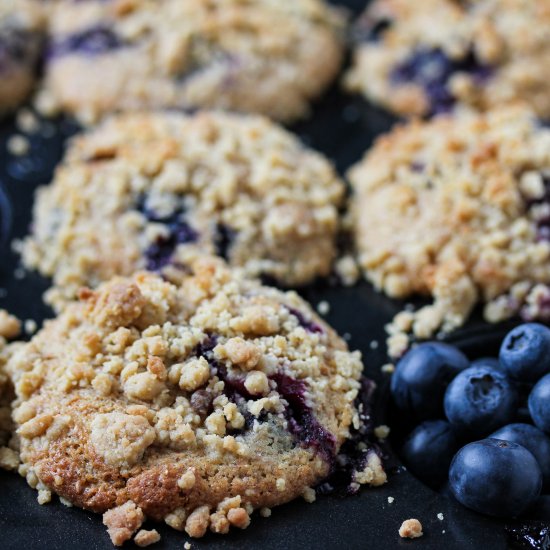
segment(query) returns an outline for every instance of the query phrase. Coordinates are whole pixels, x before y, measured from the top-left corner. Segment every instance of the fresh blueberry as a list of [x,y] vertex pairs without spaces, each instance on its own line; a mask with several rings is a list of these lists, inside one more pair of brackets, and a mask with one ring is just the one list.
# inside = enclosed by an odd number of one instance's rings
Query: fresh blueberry
[[540,468],[534,456],[524,447],[516,443],[495,439],[485,439],[467,445],[458,452],[452,461],[449,473],[449,480],[451,491],[456,499],[465,506],[483,514],[502,517],[516,517],[537,500],[541,490],[542,476]]
[[517,407],[517,393],[513,385],[502,371],[486,366],[480,367],[471,367],[461,372],[451,383],[447,389],[444,399],[444,408],[448,421],[460,432],[475,436],[482,436],[512,421]]
[[493,368],[498,369],[500,368],[500,364],[498,359],[493,357],[484,357],[473,360],[470,365],[471,367],[486,366]]
[[526,323],[515,328],[507,334],[501,346],[499,360],[504,370],[513,378],[518,380],[534,382],[550,371],[550,329],[538,323]]
[[522,445],[533,454],[539,464],[543,477],[543,484],[545,488],[550,488],[550,438],[542,431],[533,425],[520,423],[510,424],[501,428],[489,436],[490,438],[503,440],[513,442]]
[[430,342],[419,345],[408,352],[398,363],[391,381],[391,392],[396,406],[401,411],[419,420],[441,417],[442,409],[442,400],[446,387],[457,374],[468,367],[468,361],[465,355],[458,349],[447,344]]
[[531,416],[536,426],[545,432],[550,433],[550,374],[546,374],[533,388],[528,399],[528,405]]
[[433,421],[427,421],[418,426],[408,437],[405,442],[402,451],[403,460],[410,471],[428,485],[434,488],[439,488],[446,482],[451,461],[459,446],[458,440],[450,424],[442,419]]

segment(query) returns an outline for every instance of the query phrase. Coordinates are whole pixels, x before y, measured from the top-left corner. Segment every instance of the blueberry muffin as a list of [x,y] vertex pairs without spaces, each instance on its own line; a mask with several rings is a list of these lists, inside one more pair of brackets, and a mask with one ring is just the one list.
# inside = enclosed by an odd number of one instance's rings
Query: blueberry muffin
[[0,117],[14,109],[27,98],[34,87],[38,60],[42,43],[43,22],[40,7],[37,3],[25,0],[0,0]]
[[[316,493],[311,489],[330,473],[344,442],[364,424],[365,416],[357,402],[361,392],[361,354],[349,352],[346,345],[294,291],[283,292],[243,277],[218,258],[200,257],[186,265],[186,274],[177,286],[148,271],[106,282],[95,291],[87,290],[12,357],[7,367],[18,395],[13,414],[21,449],[22,473],[45,501],[55,492],[70,503],[101,513],[115,545],[121,544],[137,530],[145,517],[159,521],[199,538],[208,530],[226,534],[230,527],[247,528],[253,509],[266,510],[302,495],[311,501]],[[364,443],[354,476],[355,484],[382,484],[386,478],[379,454]]]
[[380,138],[359,164],[352,168],[349,175],[354,190],[353,219],[360,264],[367,279],[391,297],[403,299],[415,294],[432,296],[434,303],[415,312],[405,311],[399,315],[392,326],[391,352],[400,353],[406,345],[405,333],[411,331],[417,338],[427,338],[439,329],[450,330],[462,325],[477,302],[485,303],[485,319],[495,322],[521,313],[526,319],[541,318],[550,320],[549,296],[545,285],[550,282],[550,132],[529,109],[519,106],[509,106],[482,114],[464,113],[437,117],[430,122],[411,122]]
[[364,94],[370,100],[400,115],[411,116],[427,116],[451,110],[456,104],[483,110],[519,99],[530,104],[541,118],[550,119],[550,84],[546,76],[550,66],[550,5],[547,1],[535,2],[528,0],[376,0],[357,23],[355,35],[358,41],[352,70],[347,76],[346,84],[350,90]]
[[19,335],[21,327],[20,322],[17,318],[11,315],[5,309],[0,309],[0,468],[11,470],[17,470],[19,463],[19,458],[16,449],[12,448],[16,446],[11,440],[14,427],[11,417],[11,402],[14,398],[13,388],[5,368],[6,364],[12,353],[14,353],[21,343],[7,343]]
[[343,48],[343,19],[340,13],[319,0],[294,0],[290,3],[274,0],[124,0],[75,2],[71,0],[60,0],[50,8],[51,39],[47,67],[47,89],[61,107],[88,123],[106,112],[167,107],[182,109],[217,108],[260,113],[285,122],[306,115],[310,101],[319,95],[336,74],[340,66]]
[[116,274],[128,275],[141,268],[162,272],[165,276],[174,277],[181,271],[178,267],[189,251],[198,249],[227,258],[231,264],[244,267],[248,274],[269,276],[287,285],[303,284],[328,273],[335,253],[335,237],[338,226],[338,209],[343,193],[343,185],[330,164],[320,155],[304,147],[289,133],[257,115],[236,115],[220,113],[201,113],[196,115],[131,113],[117,116],[73,141],[51,184],[40,191],[37,198],[32,235],[24,245],[24,264],[54,278],[55,289],[50,292],[50,303],[73,296],[81,285],[94,286]]

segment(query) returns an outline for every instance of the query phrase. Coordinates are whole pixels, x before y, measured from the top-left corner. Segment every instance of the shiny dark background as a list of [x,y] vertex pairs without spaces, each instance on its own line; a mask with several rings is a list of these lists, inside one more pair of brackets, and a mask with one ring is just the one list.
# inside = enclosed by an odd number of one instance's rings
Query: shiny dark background
[[[251,526],[245,531],[234,530],[224,537],[209,534],[198,542],[162,525],[154,525],[162,535],[162,541],[151,548],[180,550],[188,539],[194,548],[331,549],[338,548],[370,550],[414,545],[422,548],[456,550],[507,547],[504,523],[471,513],[456,503],[430,490],[401,468],[384,487],[364,490],[354,497],[323,496],[311,505],[299,500],[274,509],[269,520],[255,515]],[[53,170],[63,153],[65,138],[75,132],[76,126],[68,120],[58,120],[46,127],[46,135],[31,136],[31,154],[25,158],[12,157],[7,153],[6,141],[14,131],[13,121],[5,121],[0,129],[0,307],[8,309],[23,319],[33,319],[39,322],[52,315],[40,298],[49,283],[35,274],[24,273],[18,267],[18,259],[8,245],[8,240],[23,237],[29,230],[34,189],[50,180]],[[18,475],[0,472],[0,549],[80,548],[93,549],[113,549],[99,515],[61,505],[54,496],[53,503],[43,506],[36,504],[36,493]],[[364,282],[353,288],[341,288],[326,282],[302,290],[302,294],[315,305],[323,299],[330,303],[330,311],[326,318],[349,342],[351,348],[362,350],[367,375],[377,381],[379,420],[384,421],[388,379],[379,369],[386,362],[383,327],[403,305],[377,293]],[[327,155],[342,173],[362,156],[377,135],[389,129],[396,121],[392,116],[367,104],[362,98],[343,95],[337,82],[323,99],[316,104],[311,118],[291,127],[306,143]],[[488,327],[477,318],[452,336],[471,356],[486,355],[497,349],[505,328]],[[417,518],[422,522],[425,535],[416,541],[401,540],[398,534],[399,525],[407,518]],[[358,0],[332,2],[345,5],[357,14],[367,2]]]

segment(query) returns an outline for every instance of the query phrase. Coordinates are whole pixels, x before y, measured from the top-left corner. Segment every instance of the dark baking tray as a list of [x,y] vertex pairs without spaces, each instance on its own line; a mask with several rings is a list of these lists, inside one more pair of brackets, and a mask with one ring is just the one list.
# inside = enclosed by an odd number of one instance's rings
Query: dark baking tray
[[[202,540],[193,540],[162,525],[155,525],[163,538],[154,548],[181,549],[188,539],[196,548],[331,549],[342,547],[348,549],[377,549],[398,547],[411,544],[430,549],[506,548],[505,522],[485,518],[432,491],[401,468],[384,487],[362,490],[354,497],[321,496],[311,505],[299,500],[274,509],[269,520],[257,516],[246,531],[235,530],[224,537],[209,534]],[[61,119],[52,122],[47,135],[31,137],[31,158],[16,158],[7,154],[6,141],[15,132],[14,121],[6,121],[0,128],[0,226],[4,241],[0,240],[0,307],[8,309],[23,319],[33,319],[39,322],[52,315],[42,302],[41,295],[48,285],[46,280],[18,269],[18,259],[6,242],[6,229],[9,224],[9,239],[22,237],[28,232],[34,191],[38,185],[48,182],[62,154],[66,137],[74,133],[76,127],[71,121]],[[35,492],[18,475],[0,472],[0,549],[75,548],[112,549],[100,516],[83,510],[63,506],[56,500],[45,506],[37,505]],[[360,349],[363,354],[366,374],[379,384],[377,412],[380,422],[384,421],[388,379],[379,368],[387,361],[384,343],[384,326],[403,305],[378,294],[365,282],[351,288],[343,288],[327,282],[300,291],[314,305],[323,299],[330,303],[330,311],[325,318],[342,334],[348,336],[351,349]],[[326,154],[342,173],[361,156],[377,135],[389,129],[397,121],[388,114],[369,105],[361,99],[345,96],[336,84],[315,107],[311,118],[290,128],[308,144]],[[478,315],[464,328],[452,335],[451,340],[456,341],[472,356],[486,355],[496,349],[508,326],[491,327],[481,322]],[[424,526],[424,538],[413,542],[400,539],[397,529],[406,518],[419,518]],[[338,1],[357,13],[365,5],[364,1]]]

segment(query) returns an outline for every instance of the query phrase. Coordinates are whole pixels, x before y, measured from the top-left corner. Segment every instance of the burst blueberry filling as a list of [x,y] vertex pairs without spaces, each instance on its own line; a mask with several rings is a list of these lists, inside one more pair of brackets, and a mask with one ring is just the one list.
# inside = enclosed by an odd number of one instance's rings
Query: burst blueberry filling
[[297,310],[293,308],[286,306],[289,311],[298,321],[299,325],[307,331],[311,333],[324,333],[323,328],[319,324],[307,319],[304,314]]
[[115,33],[115,31],[107,25],[99,25],[67,36],[62,38],[57,39],[51,42],[48,51],[48,57],[59,57],[71,54],[80,54],[90,56],[98,56],[121,48],[127,45],[125,41]]
[[39,35],[19,28],[6,26],[0,29],[0,70],[4,69],[15,63],[28,63],[33,64],[36,60],[36,54],[40,40]]
[[230,249],[234,241],[236,236],[236,232],[230,227],[222,223],[218,223],[216,227],[216,234],[215,238],[216,254],[226,260],[230,259],[229,258]]
[[171,214],[162,215],[147,206],[147,202],[145,197],[140,197],[138,202],[137,209],[151,222],[163,224],[167,230],[166,234],[159,236],[156,241],[149,245],[144,254],[146,262],[146,268],[150,271],[159,271],[171,263],[175,251],[178,245],[183,244],[196,242],[198,238],[198,234],[183,218],[185,209],[183,204],[173,210]]
[[313,414],[311,408],[307,405],[305,396],[306,386],[304,382],[293,378],[283,373],[277,373],[269,378],[276,383],[278,393],[289,403],[285,411],[289,431],[303,447],[312,448],[329,464],[333,465],[336,453],[336,441],[334,436],[320,424]]
[[161,236],[145,250],[146,268],[150,271],[159,271],[171,263],[175,251],[178,245],[189,243],[196,242],[198,238],[198,234],[189,224],[182,220],[167,224],[168,234]]
[[341,447],[335,459],[333,468],[328,478],[318,488],[318,492],[322,494],[336,493],[341,495],[354,494],[358,492],[360,485],[355,482],[355,474],[364,470],[372,453],[376,454],[386,467],[389,462],[386,454],[381,447],[373,442],[374,424],[372,406],[374,394],[376,387],[373,381],[365,378],[361,380],[361,388],[355,402],[359,417],[359,428],[350,427],[350,436]]
[[491,76],[492,70],[490,66],[482,64],[472,50],[462,59],[450,59],[441,49],[419,49],[415,51],[392,71],[391,78],[392,84],[396,86],[411,83],[417,84],[423,88],[429,100],[429,115],[447,112],[454,106],[456,100],[449,87],[451,77],[458,73],[464,73],[470,75],[477,85],[481,85]]

